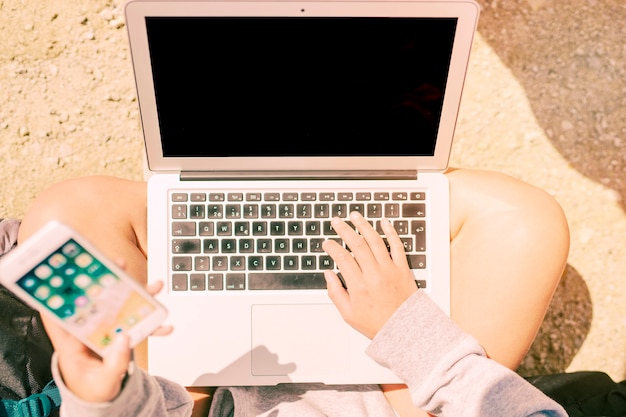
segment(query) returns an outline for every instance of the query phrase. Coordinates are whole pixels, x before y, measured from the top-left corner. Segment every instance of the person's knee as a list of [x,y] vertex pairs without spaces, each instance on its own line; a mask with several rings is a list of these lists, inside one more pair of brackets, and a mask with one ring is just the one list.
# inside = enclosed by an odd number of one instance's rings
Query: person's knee
[[539,256],[543,261],[557,269],[564,267],[569,251],[570,240],[567,219],[561,206],[556,199],[543,189],[505,174],[490,171],[457,169],[449,173],[451,208],[451,241],[461,236],[474,241],[482,235],[482,240],[494,245],[499,245],[519,254],[526,253],[530,256]]
[[128,212],[132,210],[141,210],[145,202],[144,183],[137,182],[109,176],[86,176],[61,181],[48,187],[35,198],[26,213],[21,223],[19,240],[23,240],[49,221],[56,220],[64,222],[80,230],[92,224],[99,218],[104,216],[112,222],[119,221],[130,221]]
[[569,245],[569,231],[565,215],[558,201],[543,189],[502,173],[484,170],[452,169],[447,174],[450,183],[451,229],[453,235],[468,223],[481,222],[487,224],[491,221],[503,218],[508,226],[502,230],[502,234],[517,231],[523,234],[527,233],[529,238],[533,238],[534,234],[539,233],[546,239],[546,232],[550,232],[556,240]]

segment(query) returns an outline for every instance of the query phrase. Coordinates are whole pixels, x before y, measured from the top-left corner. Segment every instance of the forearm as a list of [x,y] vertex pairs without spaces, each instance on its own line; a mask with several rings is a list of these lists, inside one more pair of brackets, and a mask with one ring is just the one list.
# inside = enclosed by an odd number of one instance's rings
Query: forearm
[[127,377],[122,391],[113,401],[100,403],[92,403],[86,402],[75,396],[65,385],[59,371],[56,354],[52,361],[53,376],[59,388],[62,399],[60,417],[108,417],[112,416],[121,417],[190,417],[193,404],[189,395],[184,388],[174,383],[161,378],[154,378],[141,369],[137,369]]
[[478,416],[482,417],[531,416],[568,416],[561,407],[509,369],[486,357],[484,351],[475,339],[464,333],[422,292],[417,292],[405,302],[378,334],[367,352],[380,363],[392,370],[407,383],[416,406],[434,415],[447,416]]

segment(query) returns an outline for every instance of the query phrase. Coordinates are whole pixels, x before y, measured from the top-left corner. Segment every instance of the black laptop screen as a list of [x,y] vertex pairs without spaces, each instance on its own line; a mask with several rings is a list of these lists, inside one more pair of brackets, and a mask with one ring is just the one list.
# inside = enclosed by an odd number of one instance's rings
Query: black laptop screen
[[351,155],[424,156],[433,154],[438,129],[457,19],[427,18],[333,18],[147,17],[146,22],[164,157],[233,156],[340,156]]

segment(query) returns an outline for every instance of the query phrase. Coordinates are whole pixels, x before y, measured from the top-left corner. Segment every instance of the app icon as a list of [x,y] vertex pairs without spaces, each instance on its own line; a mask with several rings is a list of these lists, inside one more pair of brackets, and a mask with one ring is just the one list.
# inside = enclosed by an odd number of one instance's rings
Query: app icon
[[53,270],[47,265],[43,264],[39,266],[34,270],[34,275],[41,279],[47,279],[51,274],[52,276]]
[[63,298],[61,296],[57,295],[52,295],[47,301],[47,305],[52,309],[56,310],[63,306],[64,302]]
[[67,256],[71,258],[75,257],[80,251],[79,246],[72,242],[69,242],[63,247],[62,252]]
[[85,268],[90,265],[93,261],[93,257],[90,255],[86,253],[82,253],[75,258],[75,262],[79,267],[84,268]]
[[50,286],[54,288],[58,288],[62,286],[64,281],[60,276],[54,276],[49,280]]
[[35,297],[36,297],[41,300],[45,300],[49,297],[51,292],[49,287],[45,285],[42,285],[38,287],[34,293]]
[[61,267],[66,264],[67,260],[66,257],[59,253],[56,253],[49,258],[48,262],[53,268],[57,269]]
[[74,280],[74,284],[80,288],[84,289],[88,287],[92,282],[91,278],[88,276],[84,274],[79,274]]

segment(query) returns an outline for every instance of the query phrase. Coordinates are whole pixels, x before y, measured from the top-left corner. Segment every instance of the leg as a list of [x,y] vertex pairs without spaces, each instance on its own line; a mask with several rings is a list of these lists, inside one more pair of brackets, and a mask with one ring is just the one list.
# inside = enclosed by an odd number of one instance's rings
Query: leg
[[[516,368],[532,343],[564,268],[569,248],[568,228],[560,206],[545,192],[507,176],[486,171],[452,170],[448,173],[451,188],[452,317],[463,329],[477,338],[492,358],[511,368]],[[53,186],[39,196],[23,221],[19,240],[24,240],[46,221],[55,218],[66,222],[95,241],[108,256],[126,261],[128,271],[144,283],[146,275],[145,249],[146,245],[146,184],[104,177],[92,177],[67,181]],[[401,386],[384,386],[388,399],[403,416],[421,415],[412,405],[408,391]]]
[[[517,367],[530,347],[543,319],[566,263],[569,249],[569,234],[567,222],[559,205],[551,196],[537,188],[502,174],[491,172],[458,169],[448,171],[451,196],[451,316],[460,327],[478,340],[491,358],[512,369]],[[421,413],[412,406],[408,391],[402,385],[382,386],[389,400],[404,417]]]
[[[50,220],[55,219],[70,225],[95,244],[107,256],[117,262],[123,262],[128,273],[142,283],[146,283],[146,188],[145,183],[124,180],[111,177],[99,177],[94,176],[63,181],[48,188],[37,197],[22,220],[17,241],[23,241]],[[136,362],[145,368],[145,353],[146,343],[136,349]]]

